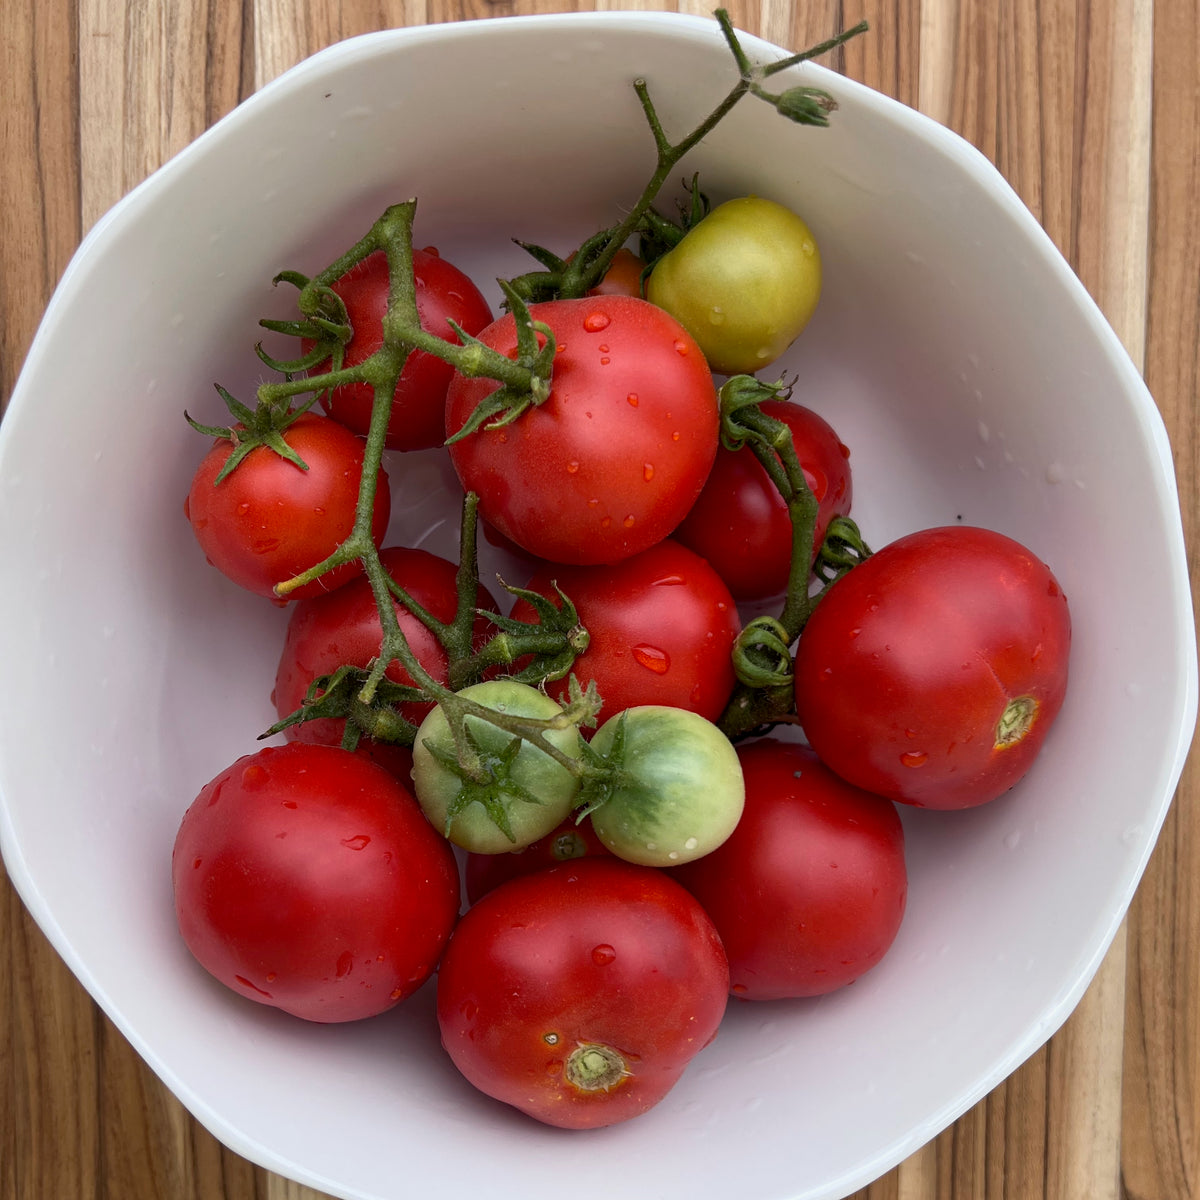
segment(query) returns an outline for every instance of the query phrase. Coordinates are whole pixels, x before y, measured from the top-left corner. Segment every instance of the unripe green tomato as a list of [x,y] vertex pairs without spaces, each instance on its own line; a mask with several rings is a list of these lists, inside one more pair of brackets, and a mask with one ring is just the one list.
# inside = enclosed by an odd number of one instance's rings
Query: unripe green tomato
[[731,743],[715,725],[693,712],[666,706],[634,706],[604,722],[591,739],[591,747],[608,757],[619,735],[620,722],[624,721],[624,750],[619,759],[620,779],[607,801],[590,813],[593,831],[613,854],[628,861],[648,866],[667,867],[688,862],[712,851],[729,837],[742,815],[745,791],[741,765]]
[[[516,787],[502,790],[499,796],[513,835],[511,840],[479,801],[470,802],[455,815],[447,830],[447,817],[463,786],[463,780],[436,758],[430,746],[452,755],[456,750],[448,722],[439,704],[423,721],[414,740],[412,777],[416,797],[430,822],[453,843],[472,853],[493,854],[522,849],[554,830],[570,813],[579,787],[577,776],[532,743],[522,742],[510,775]],[[469,686],[458,693],[490,709],[519,716],[549,719],[562,712],[560,705],[537,688],[512,680],[500,679]],[[467,715],[466,726],[476,738],[484,755],[499,755],[515,736],[480,718]],[[545,732],[546,740],[572,758],[581,756],[578,729],[571,727]]]
[[721,374],[754,374],[779,358],[809,322],[820,297],[822,277],[821,256],[808,225],[787,207],[757,196],[736,198],[716,207],[659,260],[647,282],[646,298],[675,317],[697,341],[714,372]]

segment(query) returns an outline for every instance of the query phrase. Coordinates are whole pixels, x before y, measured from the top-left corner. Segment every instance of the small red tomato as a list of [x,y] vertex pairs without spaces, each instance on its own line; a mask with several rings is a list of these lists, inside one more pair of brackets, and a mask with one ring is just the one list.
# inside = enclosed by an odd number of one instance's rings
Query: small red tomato
[[[312,681],[343,666],[369,667],[381,650],[382,634],[379,613],[369,581],[363,577],[330,594],[300,602],[291,613],[271,698],[281,719],[299,708]],[[456,565],[424,550],[396,546],[383,549],[379,558],[391,578],[436,619],[449,623],[457,612]],[[448,654],[438,639],[419,619],[394,600],[397,621],[417,661],[438,683],[448,683]],[[285,729],[286,738],[331,745],[340,745],[345,721],[320,717]],[[415,702],[401,706],[401,714],[414,725],[419,725],[434,703]],[[386,676],[399,684],[412,684],[412,678],[399,662],[391,663]],[[484,617],[475,618],[476,646],[483,644],[491,627]],[[495,603],[484,589],[479,590],[477,607],[495,611]],[[397,766],[411,768],[411,754]]]
[[431,975],[457,917],[460,899],[458,870],[450,846],[428,823],[412,795],[386,770],[340,748],[294,743],[266,748],[237,760],[203,788],[183,818],[173,849],[172,871],[177,919],[185,943],[204,968],[241,996],[315,1022],[349,1022],[384,1012],[413,992]]
[[595,856],[514,879],[490,892],[464,914],[444,955],[438,977],[437,1015],[443,1044],[458,1069],[478,1089],[549,1125],[577,1129],[610,1125],[642,1114],[666,1096],[693,1057],[715,1036],[727,1002],[729,968],[714,925],[691,895],[661,870]]
[[853,784],[902,802],[937,809],[961,809],[990,801],[1012,787],[1030,769],[1063,702],[1067,685],[1071,627],[1066,597],[1048,566],[1015,540],[986,529],[952,526],[923,530],[886,545],[838,580],[821,600],[800,636],[795,657],[795,707],[807,739],[824,763]]
[[[444,443],[445,396],[454,371],[450,364],[425,351],[414,350],[405,363],[395,389],[385,443],[389,448],[405,451],[431,448]],[[447,322],[454,320],[467,334],[474,335],[493,321],[490,307],[470,277],[438,255],[435,249],[413,249],[413,273],[420,327],[456,345],[461,341]],[[387,308],[390,286],[386,256],[380,251],[368,256],[332,285],[346,306],[353,336],[344,349],[343,366],[356,366],[378,351],[383,345],[382,321]],[[339,386],[321,400],[328,415],[363,436],[368,432],[375,391],[368,383]],[[301,343],[305,354],[313,347],[311,341]],[[327,363],[316,370],[328,370]]]
[[711,853],[674,869],[673,874],[700,902],[719,929],[729,960],[733,995],[750,1001],[821,995],[851,983],[881,960],[898,933],[906,906],[907,884],[903,830],[895,806],[888,800],[853,787],[827,769],[808,747],[766,738],[738,750],[747,792],[742,816],[732,835]]
[[[257,446],[219,483],[214,482],[234,448],[228,439],[218,439],[198,467],[183,509],[197,540],[212,565],[237,584],[257,594],[277,600],[275,586],[320,563],[334,551],[352,531],[362,472],[365,441],[338,423],[316,414],[304,413],[285,430],[284,439],[306,465],[306,471],[266,446]],[[362,574],[360,563],[342,565],[288,595],[292,600],[324,594]],[[372,515],[372,534],[377,545],[382,541],[390,516],[390,495],[387,474],[380,470]]]
[[[719,431],[718,399],[709,368],[691,336],[668,313],[634,296],[609,295],[532,304],[530,315],[553,330],[557,350],[548,398],[504,426],[478,429],[450,445],[450,458],[464,488],[479,495],[479,516],[534,557],[549,561],[579,564],[612,564],[657,544],[678,525],[699,495],[716,453]],[[455,376],[447,393],[446,428],[450,436],[460,432],[481,401],[498,388],[494,379]],[[505,355],[517,354],[515,322],[510,313],[480,332],[480,341]]]
[[[739,600],[765,599],[785,591],[790,571],[793,529],[785,500],[749,447],[733,450],[721,446],[701,496],[673,536],[708,560]],[[819,549],[832,516],[850,514],[852,495],[849,451],[829,424],[814,411],[790,402],[770,400],[758,405],[763,412],[784,422],[790,430],[796,454],[818,506],[813,545],[814,558]]]
[[[556,601],[555,584],[571,600],[591,638],[587,649],[575,659],[572,672],[582,684],[594,679],[602,701],[605,720],[630,706],[659,705],[683,708],[715,721],[724,709],[735,683],[731,652],[741,626],[736,604],[726,585],[704,559],[670,539],[610,567],[543,566],[525,586]],[[510,615],[531,622],[536,615],[530,602],[518,600]],[[568,692],[567,679],[546,685],[549,694],[562,700]]]
[[611,854],[593,830],[590,820],[586,818],[581,822],[572,814],[548,835],[521,849],[494,854],[470,853],[465,856],[464,877],[468,900],[472,905],[488,892],[508,880],[585,857]]

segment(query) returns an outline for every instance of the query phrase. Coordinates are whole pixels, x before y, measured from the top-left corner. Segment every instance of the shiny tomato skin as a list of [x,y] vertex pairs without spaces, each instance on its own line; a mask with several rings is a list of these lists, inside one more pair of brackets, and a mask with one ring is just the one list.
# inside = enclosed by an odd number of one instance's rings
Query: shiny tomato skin
[[[729,586],[735,598],[742,601],[764,599],[782,594],[786,589],[791,561],[792,525],[785,500],[749,447],[733,451],[721,446],[701,496],[673,536],[705,558]],[[810,409],[788,401],[768,400],[759,405],[764,413],[787,423],[802,470],[818,504],[813,549],[815,559],[829,522],[836,515],[849,516],[853,496],[849,451],[826,420]]]
[[1003,534],[966,525],[920,530],[883,547],[836,582],[820,602],[801,635],[795,657],[795,706],[809,743],[828,766],[853,784],[904,803],[938,809],[968,808],[994,799],[1016,784],[1032,765],[1065,698],[1072,627],[1066,597],[1050,569],[1024,546]]
[[[532,317],[553,329],[557,349],[549,397],[503,428],[479,430],[450,445],[450,456],[464,489],[478,494],[480,517],[535,558],[570,564],[609,564],[649,548],[672,532],[697,498],[711,467],[718,444],[718,403],[711,373],[692,337],[666,312],[634,296],[609,295],[531,305]],[[446,430],[452,436],[496,385],[493,380],[454,377],[447,396]],[[481,341],[507,355],[517,346],[514,320],[507,314],[479,334]]]
[[[590,636],[588,648],[576,658],[571,671],[582,684],[594,679],[602,699],[604,720],[627,708],[640,705],[663,705],[690,710],[714,722],[725,707],[735,683],[731,652],[741,626],[736,604],[726,585],[704,559],[669,538],[613,566],[541,566],[525,587],[558,602],[555,583],[572,602]],[[531,603],[518,599],[510,615],[531,622],[535,615]],[[567,679],[546,684],[548,693],[562,700],[568,693]]]
[[588,818],[578,821],[573,813],[563,820],[556,829],[537,841],[521,849],[497,854],[469,853],[465,855],[463,874],[468,902],[473,904],[488,892],[508,880],[582,858],[598,855],[607,856],[610,852],[595,833]]
[[[403,451],[426,449],[441,445],[445,437],[445,395],[454,371],[450,364],[423,350],[412,351],[402,370],[394,394],[385,444],[390,448]],[[451,319],[473,336],[493,320],[492,312],[481,292],[466,274],[430,249],[413,249],[413,273],[421,328],[457,345],[461,341],[448,324]],[[346,304],[353,335],[344,350],[343,366],[359,365],[383,346],[382,321],[387,308],[389,284],[386,256],[380,250],[364,259],[331,286]],[[321,400],[328,415],[365,437],[369,427],[374,395],[371,385],[363,383],[339,386]],[[312,342],[302,342],[304,353],[311,349]],[[316,370],[328,370],[328,363]]]
[[[345,665],[367,668],[380,652],[382,633],[378,611],[369,582],[364,576],[330,594],[299,602],[291,611],[271,698],[281,719],[299,708],[312,681]],[[392,546],[380,551],[381,563],[395,582],[439,621],[451,622],[457,609],[456,565],[423,549]],[[419,663],[437,682],[448,683],[448,656],[436,636],[395,600],[397,621]],[[344,720],[321,718],[288,727],[285,738],[337,746],[342,740]],[[416,702],[402,706],[402,715],[418,726],[434,705]],[[412,678],[399,662],[390,664],[387,677],[401,684],[412,684]],[[485,641],[492,626],[480,616],[474,625],[477,646]],[[392,747],[377,746],[387,766],[400,770],[403,758],[393,767]],[[480,588],[477,607],[495,611],[494,599]]]
[[[713,923],[689,893],[660,871],[597,856],[504,882],[464,914],[444,955],[438,978],[437,1012],[443,1045],[460,1072],[477,1088],[548,1125],[576,1129],[610,1125],[643,1114],[667,1094],[696,1054],[714,1038],[727,1003],[728,964]],[[568,1076],[584,1054],[614,1067],[596,1080],[609,1086],[580,1087]]]
[[[309,468],[305,471],[266,446],[255,447],[221,483],[214,482],[233,449],[231,442],[219,438],[197,468],[185,504],[185,515],[209,562],[240,587],[275,600],[274,586],[323,561],[352,531],[362,471],[365,441],[336,422],[311,412],[299,416],[284,433],[284,439]],[[358,563],[347,563],[289,594],[291,600],[325,594],[363,573]],[[386,471],[380,471],[372,516],[372,532],[377,545],[382,541],[390,516],[390,494]]]
[[731,836],[711,853],[676,869],[673,874],[700,902],[718,927],[730,962],[731,994],[745,1000],[768,1000],[823,995],[853,982],[885,957],[901,926],[908,896],[903,829],[893,802],[849,785],[826,768],[808,747],[767,738],[738,748],[747,791],[742,817]]
[[310,1021],[333,1023],[361,1019],[387,1011],[418,988],[433,972],[456,919],[460,903],[458,869],[448,844],[429,826],[410,792],[384,769],[340,748],[294,743],[266,748],[238,759],[203,788],[183,818],[174,846],[172,868],[177,919],[184,941],[202,966],[237,994]]

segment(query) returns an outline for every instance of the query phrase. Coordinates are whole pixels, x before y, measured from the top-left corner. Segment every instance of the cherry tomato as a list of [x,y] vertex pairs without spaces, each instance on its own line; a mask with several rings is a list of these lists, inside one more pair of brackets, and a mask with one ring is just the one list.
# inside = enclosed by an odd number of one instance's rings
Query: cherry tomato
[[591,291],[590,295],[627,295],[637,297],[642,297],[642,274],[646,265],[643,260],[627,248],[621,248],[616,253],[608,269],[600,281]]
[[[271,698],[281,719],[299,708],[312,681],[344,665],[368,668],[381,650],[382,633],[377,606],[368,580],[364,576],[327,595],[301,601],[291,612]],[[456,565],[424,550],[396,546],[383,549],[379,558],[391,578],[436,619],[450,623],[457,609]],[[448,654],[436,637],[424,624],[395,601],[397,621],[419,663],[438,683],[448,683]],[[286,738],[338,746],[342,740],[344,720],[320,717],[285,729]],[[383,753],[384,763],[400,771],[411,768],[411,756],[395,759],[394,748],[376,742],[367,753]],[[434,705],[416,702],[402,706],[401,714],[418,726]],[[398,661],[389,666],[387,676],[398,683],[411,684],[413,679]],[[492,628],[481,616],[475,622],[476,645],[482,645]],[[494,599],[480,588],[477,607],[495,611]]]
[[549,1125],[577,1129],[610,1125],[642,1114],[667,1095],[694,1056],[715,1036],[728,999],[728,965],[713,923],[687,891],[660,871],[604,858],[587,858],[507,882],[486,895],[463,916],[446,950],[438,976],[437,1013],[444,1048],[464,1077],[480,1090]]
[[821,600],[800,636],[795,658],[795,707],[810,745],[830,768],[856,785],[909,804],[940,809],[966,808],[989,801],[1011,788],[1030,768],[1063,702],[1067,683],[1071,627],[1065,595],[1048,567],[1017,541],[992,531],[963,525],[921,530],[883,547],[836,582]]
[[730,742],[714,724],[686,710],[661,706],[638,706],[609,719],[595,732],[590,746],[610,760],[614,758],[619,774],[604,803],[590,814],[594,830],[604,844],[619,858],[649,866],[667,867],[685,863],[711,852],[729,837],[743,812],[744,786],[739,760]]
[[[404,451],[430,448],[442,444],[445,438],[444,415],[446,391],[454,370],[449,364],[424,350],[412,351],[397,381],[385,444],[390,448]],[[430,249],[413,249],[413,272],[420,327],[458,345],[460,340],[447,323],[452,320],[473,336],[492,321],[492,311],[480,291],[467,275]],[[368,256],[332,285],[345,304],[354,335],[344,348],[343,366],[356,366],[380,349],[383,343],[382,321],[387,307],[390,286],[386,256],[380,251]],[[342,385],[321,400],[329,416],[364,436],[368,431],[375,393],[368,383]],[[312,341],[301,343],[305,353],[312,349]]]
[[[441,704],[432,710],[418,729],[414,746],[413,784],[418,799],[431,823],[457,845],[472,853],[502,853],[521,848],[541,839],[562,822],[571,809],[580,786],[577,776],[530,741],[521,741],[516,756],[494,798],[477,799],[464,792],[464,778],[444,759],[458,756],[454,738]],[[459,694],[500,713],[543,719],[560,715],[562,707],[537,688],[505,677],[465,687]],[[467,716],[465,726],[484,756],[494,763],[513,742],[514,735],[476,716]],[[577,728],[571,726],[546,731],[545,738],[570,758],[580,757],[580,741]]]
[[657,262],[646,284],[646,298],[670,312],[696,339],[714,371],[722,374],[755,373],[781,356],[810,321],[821,292],[821,260],[815,239],[804,220],[784,206],[760,197],[750,196],[727,201],[712,210]]
[[606,856],[610,853],[595,833],[588,818],[578,821],[574,815],[569,815],[557,827],[544,837],[522,849],[498,854],[466,854],[464,865],[464,879],[468,900],[472,905],[488,892],[508,880],[581,858],[599,855]]
[[[555,562],[582,564],[615,563],[659,542],[679,524],[701,491],[718,445],[718,405],[710,371],[691,337],[665,312],[641,299],[617,295],[553,301],[531,306],[531,315],[552,328],[558,349],[549,398],[503,428],[478,430],[449,446],[451,458],[463,487],[478,494],[481,517],[533,556]],[[494,380],[454,377],[447,396],[447,434],[460,431],[477,404],[497,386]],[[480,340],[506,355],[516,351],[514,318],[505,316],[480,333]]]
[[673,875],[696,896],[719,930],[730,962],[732,994],[750,1001],[821,995],[847,985],[879,962],[894,942],[906,908],[907,884],[903,830],[895,806],[888,800],[849,785],[826,768],[808,747],[766,738],[738,749],[746,790],[744,814],[729,838],[711,853],[679,868]]
[[[726,583],[737,600],[758,600],[780,595],[786,590],[791,561],[792,525],[785,500],[749,447],[733,450],[721,447],[700,497],[673,536],[706,559]],[[814,559],[830,521],[835,515],[849,515],[853,491],[848,450],[831,426],[813,410],[785,401],[766,401],[758,405],[763,412],[786,423],[807,482],[819,504],[814,534]]]
[[[275,599],[274,587],[327,558],[352,531],[362,471],[364,441],[343,426],[318,414],[304,413],[284,432],[284,439],[309,468],[305,471],[266,446],[255,447],[219,484],[214,481],[234,448],[228,439],[218,439],[198,467],[183,508],[196,538],[211,564],[237,584],[257,594]],[[358,562],[343,565],[289,594],[291,600],[324,594],[362,574]],[[372,531],[377,545],[382,541],[391,514],[387,472],[380,471],[372,516]]]
[[[525,588],[556,600],[555,584],[570,599],[590,637],[589,648],[576,658],[571,672],[583,683],[594,679],[603,702],[603,715],[607,718],[633,705],[658,704],[688,709],[714,721],[723,710],[736,683],[730,653],[741,626],[736,604],[724,582],[705,560],[669,538],[613,566],[542,566]],[[531,622],[536,614],[530,602],[519,599],[510,615]],[[548,693],[562,700],[568,692],[567,679],[545,685]]]
[[432,974],[459,912],[458,870],[450,846],[427,824],[410,792],[384,769],[339,748],[291,742],[239,758],[203,788],[184,817],[175,841],[172,869],[178,924],[185,942],[202,966],[230,989],[249,999],[319,1023],[349,1021],[381,1014],[412,993]]

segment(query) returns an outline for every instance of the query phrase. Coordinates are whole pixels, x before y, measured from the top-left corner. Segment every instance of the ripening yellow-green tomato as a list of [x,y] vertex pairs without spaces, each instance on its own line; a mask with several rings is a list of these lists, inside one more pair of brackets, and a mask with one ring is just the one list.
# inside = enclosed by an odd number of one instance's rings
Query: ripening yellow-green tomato
[[678,245],[659,260],[648,280],[646,298],[678,319],[701,347],[712,369],[719,374],[753,374],[769,365],[782,355],[808,323],[820,297],[822,277],[821,258],[814,236],[802,218],[777,202],[749,195],[718,205],[685,235]]

